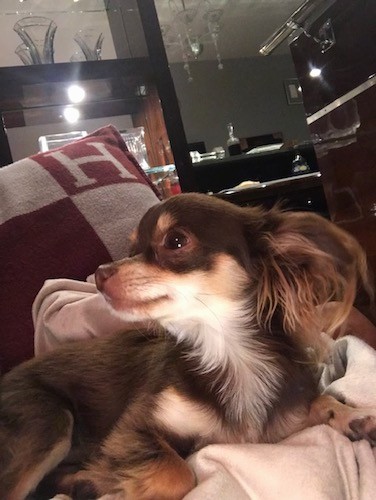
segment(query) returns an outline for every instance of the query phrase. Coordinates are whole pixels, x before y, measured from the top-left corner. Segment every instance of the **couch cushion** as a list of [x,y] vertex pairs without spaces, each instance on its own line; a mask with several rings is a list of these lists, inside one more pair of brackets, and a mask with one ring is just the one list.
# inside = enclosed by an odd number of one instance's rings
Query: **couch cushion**
[[109,125],[80,140],[58,149],[36,155],[0,169],[0,365],[0,373],[4,373],[13,366],[33,356],[33,329],[31,313],[32,302],[46,279],[62,277],[83,280],[102,263],[126,256],[128,249],[128,236],[148,208],[158,202],[158,194],[154,187],[127,149],[118,131]]

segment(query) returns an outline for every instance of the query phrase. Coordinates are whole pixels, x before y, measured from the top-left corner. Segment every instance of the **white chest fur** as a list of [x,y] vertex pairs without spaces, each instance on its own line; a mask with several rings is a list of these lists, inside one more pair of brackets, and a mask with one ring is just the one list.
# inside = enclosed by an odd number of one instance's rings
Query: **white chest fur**
[[228,441],[227,433],[223,430],[221,420],[214,410],[204,405],[189,399],[185,397],[175,389],[171,387],[162,392],[157,399],[154,416],[158,424],[162,426],[166,431],[171,432],[182,438],[199,437],[204,442],[224,442]]

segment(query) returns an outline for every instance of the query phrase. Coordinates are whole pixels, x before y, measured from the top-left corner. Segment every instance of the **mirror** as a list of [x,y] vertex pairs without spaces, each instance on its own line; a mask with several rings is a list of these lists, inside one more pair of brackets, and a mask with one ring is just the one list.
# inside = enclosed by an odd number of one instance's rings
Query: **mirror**
[[282,44],[267,57],[261,55],[259,51],[261,45],[301,4],[302,0],[156,0],[155,2],[171,72],[176,90],[188,143],[191,150],[197,150],[201,153],[212,151],[215,147],[223,147],[228,155],[228,124],[233,123],[235,136],[241,140],[241,148],[243,152],[268,144],[292,145],[309,141],[309,136],[301,95],[287,41]]

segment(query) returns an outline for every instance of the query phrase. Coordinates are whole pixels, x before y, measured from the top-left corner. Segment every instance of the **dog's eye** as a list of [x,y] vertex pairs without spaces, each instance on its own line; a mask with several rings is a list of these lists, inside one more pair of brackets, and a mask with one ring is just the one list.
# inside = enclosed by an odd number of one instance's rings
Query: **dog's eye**
[[169,250],[177,250],[184,247],[189,243],[189,239],[188,237],[183,231],[179,230],[171,230],[171,231],[167,233],[164,239],[163,244],[164,247]]

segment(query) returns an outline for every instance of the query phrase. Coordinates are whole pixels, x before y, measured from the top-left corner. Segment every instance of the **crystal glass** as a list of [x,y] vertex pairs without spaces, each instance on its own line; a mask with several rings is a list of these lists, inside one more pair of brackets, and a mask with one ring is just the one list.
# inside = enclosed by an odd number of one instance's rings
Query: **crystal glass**
[[193,163],[197,163],[201,161],[201,156],[199,152],[197,151],[190,151],[190,155],[192,162]]
[[216,158],[219,159],[223,159],[225,156],[225,150],[222,146],[218,146],[213,148],[213,152],[216,154]]
[[181,193],[181,189],[178,176],[176,170],[175,165],[172,164],[170,165],[161,166],[157,167],[153,167],[146,171],[147,174],[160,192],[163,198],[167,198],[174,195]]
[[301,174],[308,173],[310,172],[310,168],[305,158],[298,152],[296,152],[295,156],[292,162],[292,174],[296,175],[297,174]]
[[87,61],[101,60],[102,45],[104,38],[103,34],[92,28],[89,28],[81,30],[75,34],[74,39],[79,46]]
[[38,140],[39,146],[39,152],[45,152],[55,148],[57,148],[87,136],[87,131],[73,131],[67,133],[53,134],[42,136],[40,136]]
[[132,152],[138,162],[143,169],[146,170],[150,168],[147,157],[147,151],[144,138],[145,134],[144,127],[138,127],[119,131],[122,137],[126,144],[129,151]]
[[[31,59],[33,64],[45,64],[54,62],[54,51],[53,44],[57,26],[55,22],[49,18],[33,16],[29,16],[18,21],[13,27],[14,31],[18,34],[29,51]],[[21,57],[20,53],[17,54]]]

